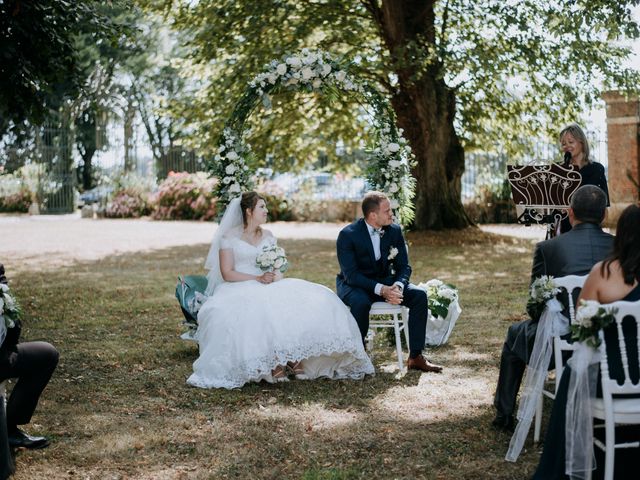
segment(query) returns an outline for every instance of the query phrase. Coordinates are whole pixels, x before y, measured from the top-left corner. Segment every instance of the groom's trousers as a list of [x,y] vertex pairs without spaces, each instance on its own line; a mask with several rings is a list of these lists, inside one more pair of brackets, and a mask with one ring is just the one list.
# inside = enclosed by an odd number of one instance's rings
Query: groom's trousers
[[[409,334],[409,349],[412,351],[423,351],[426,332],[427,313],[428,309],[426,292],[409,283],[405,288],[403,292],[403,300],[401,305],[406,306],[409,310],[408,330]],[[383,297],[377,295],[355,287],[351,287],[349,291],[343,298],[343,302],[349,306],[354,317],[357,323],[364,342],[366,336],[369,328],[369,314],[372,303],[380,301],[385,301]]]
[[29,423],[34,412],[41,394],[48,383],[58,363],[59,354],[53,346],[45,342],[38,341],[20,343],[11,350],[3,350],[0,360],[0,381],[10,378],[18,378],[7,403],[6,411],[8,428]]

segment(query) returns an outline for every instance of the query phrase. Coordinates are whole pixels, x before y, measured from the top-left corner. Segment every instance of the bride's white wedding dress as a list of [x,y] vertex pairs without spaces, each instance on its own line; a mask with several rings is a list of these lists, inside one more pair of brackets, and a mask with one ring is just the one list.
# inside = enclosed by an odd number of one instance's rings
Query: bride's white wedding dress
[[[321,285],[298,279],[286,278],[266,285],[254,280],[238,282],[223,282],[217,285],[198,313],[198,329],[196,335],[200,350],[200,356],[193,365],[194,372],[188,379],[188,384],[205,388],[237,388],[248,382],[274,381],[271,372],[276,366],[301,360],[307,378],[360,379],[366,374],[374,374],[374,368],[364,349],[358,327],[348,308],[331,290]],[[222,237],[220,248],[233,250],[234,270],[253,275],[263,274],[256,265],[256,257],[265,244],[276,242],[274,236],[265,236],[256,247],[237,237]]]

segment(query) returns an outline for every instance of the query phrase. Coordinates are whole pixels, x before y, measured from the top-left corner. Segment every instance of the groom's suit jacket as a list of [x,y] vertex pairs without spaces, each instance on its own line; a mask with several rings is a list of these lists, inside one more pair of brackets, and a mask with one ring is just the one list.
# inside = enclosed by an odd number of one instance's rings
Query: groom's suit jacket
[[[337,254],[340,267],[340,271],[336,280],[337,293],[340,298],[344,298],[352,288],[360,288],[373,294],[377,283],[391,285],[396,282],[400,282],[406,287],[409,282],[411,272],[411,268],[408,263],[408,257],[404,239],[399,225],[393,224],[382,228],[384,232],[380,240],[380,260],[376,261],[370,234],[363,217],[344,228],[340,233],[337,240]],[[398,250],[394,259],[389,259],[392,247]]]

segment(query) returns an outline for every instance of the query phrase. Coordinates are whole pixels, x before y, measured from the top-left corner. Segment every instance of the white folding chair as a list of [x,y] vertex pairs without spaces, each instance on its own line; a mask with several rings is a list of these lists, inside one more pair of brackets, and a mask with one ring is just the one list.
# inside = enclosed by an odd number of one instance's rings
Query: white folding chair
[[592,405],[592,414],[594,418],[604,420],[605,438],[604,443],[594,436],[594,444],[605,452],[605,480],[614,480],[614,461],[616,448],[636,448],[640,447],[640,441],[615,444],[615,424],[640,424],[640,398],[613,398],[613,395],[640,395],[640,381],[634,384],[629,374],[629,364],[636,364],[640,369],[640,357],[630,358],[628,354],[622,328],[622,320],[630,316],[635,320],[638,352],[640,349],[640,301],[633,302],[619,301],[606,305],[606,309],[611,307],[619,309],[615,316],[615,320],[618,336],[618,344],[624,376],[624,382],[620,385],[617,380],[610,377],[604,332],[599,332],[601,343],[599,348],[601,356],[600,367],[602,391],[602,399],[595,399]]
[[399,371],[403,371],[403,357],[402,344],[400,332],[404,331],[407,349],[409,345],[408,320],[409,308],[399,305],[393,305],[386,302],[376,302],[371,305],[370,316],[369,331],[367,337],[367,342],[370,353],[373,347],[373,339],[375,335],[373,329],[382,328],[394,328]]
[[[548,390],[543,388],[536,409],[534,424],[534,442],[539,442],[541,429],[543,402],[545,396],[554,400],[559,386],[564,366],[562,355],[563,351],[572,351],[576,348],[570,343],[558,336],[554,336],[553,341],[555,369],[555,380],[553,380],[553,390]],[[554,282],[562,289],[567,292],[568,297],[569,315],[570,325],[575,321],[575,303],[573,294],[576,289],[582,289],[587,276],[568,275],[563,277],[554,278]]]

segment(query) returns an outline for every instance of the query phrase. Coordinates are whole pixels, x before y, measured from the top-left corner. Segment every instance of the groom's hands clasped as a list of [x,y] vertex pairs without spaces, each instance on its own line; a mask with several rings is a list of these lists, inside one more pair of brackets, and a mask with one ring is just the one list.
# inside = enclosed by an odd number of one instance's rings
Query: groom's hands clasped
[[394,305],[400,305],[403,299],[403,290],[398,285],[394,284],[393,286],[383,286],[380,292],[381,295],[385,300],[387,302]]

